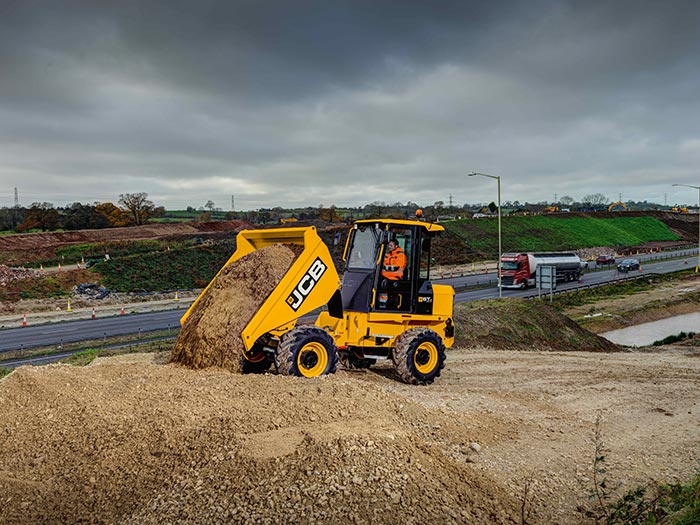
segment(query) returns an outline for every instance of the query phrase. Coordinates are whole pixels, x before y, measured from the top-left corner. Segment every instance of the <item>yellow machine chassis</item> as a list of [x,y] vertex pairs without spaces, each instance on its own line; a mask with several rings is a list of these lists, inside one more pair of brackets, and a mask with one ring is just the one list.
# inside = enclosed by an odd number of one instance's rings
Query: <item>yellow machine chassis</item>
[[377,347],[393,348],[397,337],[407,330],[417,327],[425,327],[430,328],[438,334],[443,340],[445,347],[450,348],[454,342],[454,336],[447,337],[445,333],[454,333],[447,328],[453,323],[452,312],[454,292],[452,286],[442,285],[433,285],[434,297],[434,313],[430,315],[424,315],[396,312],[344,312],[342,319],[332,317],[326,312],[320,312],[315,324],[329,332],[334,339],[336,346],[341,347],[351,346],[372,348]]

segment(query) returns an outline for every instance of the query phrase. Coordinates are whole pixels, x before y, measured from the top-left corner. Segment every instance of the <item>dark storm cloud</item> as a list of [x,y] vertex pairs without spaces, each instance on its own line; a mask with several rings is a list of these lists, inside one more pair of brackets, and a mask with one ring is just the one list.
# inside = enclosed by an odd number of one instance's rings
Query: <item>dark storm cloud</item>
[[503,175],[505,199],[551,200],[554,193],[580,196],[601,191],[610,197],[661,200],[665,192],[686,196],[669,182],[698,183],[697,164],[700,159],[699,100],[700,5],[693,2],[538,2],[242,2],[50,2],[17,1],[0,3],[0,205],[10,204],[12,186],[20,187],[24,203],[48,200],[60,205],[73,201],[115,200],[119,193],[144,190],[166,207],[199,206],[211,198],[224,207],[233,193],[242,207],[285,205],[358,204],[376,200],[430,203],[454,195],[457,202],[493,199],[493,189],[487,180],[464,179],[465,173],[476,170]]

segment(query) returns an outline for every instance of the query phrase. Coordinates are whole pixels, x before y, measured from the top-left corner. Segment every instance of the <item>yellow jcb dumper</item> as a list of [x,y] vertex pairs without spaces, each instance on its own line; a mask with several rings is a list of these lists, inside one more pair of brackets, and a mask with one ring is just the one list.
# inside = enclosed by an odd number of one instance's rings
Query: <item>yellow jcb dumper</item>
[[[350,230],[343,256],[345,267],[341,283],[328,249],[313,227],[241,231],[237,238],[237,249],[225,266],[258,249],[278,243],[302,245],[304,249],[283,278],[240,334],[245,347],[242,363],[243,372],[262,372],[274,363],[281,374],[311,377],[334,373],[339,358],[349,366],[359,368],[368,367],[379,359],[391,359],[400,378],[409,384],[430,384],[439,376],[445,360],[445,349],[452,346],[454,339],[453,307],[454,291],[451,286],[434,284],[430,282],[431,239],[445,228],[439,225],[418,221],[378,219],[356,221]],[[405,268],[398,272],[396,267],[383,267],[390,240],[399,245],[405,255]],[[324,306],[313,325],[296,325],[301,317]],[[182,319],[183,324],[197,303],[198,298]]]

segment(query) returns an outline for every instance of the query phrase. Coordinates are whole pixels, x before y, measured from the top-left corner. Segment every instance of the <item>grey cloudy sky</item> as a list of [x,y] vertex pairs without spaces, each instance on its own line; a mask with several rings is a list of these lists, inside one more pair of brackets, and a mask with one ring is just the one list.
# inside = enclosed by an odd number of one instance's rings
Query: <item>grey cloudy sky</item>
[[374,201],[432,203],[436,201],[485,202],[495,199],[495,184],[486,178],[466,178],[467,172],[478,171],[502,176],[503,200],[552,201],[555,194],[579,198],[599,191],[609,198],[696,203],[697,191],[671,187],[671,183],[700,184],[700,1],[586,1],[532,0],[517,2],[336,0],[120,1],[3,0],[0,4],[0,206],[12,206],[16,186],[23,205],[45,200],[59,206],[73,202],[116,201],[120,193],[146,191],[155,203],[170,209],[201,206],[209,200],[228,210],[234,194],[236,210],[278,206],[359,205]]

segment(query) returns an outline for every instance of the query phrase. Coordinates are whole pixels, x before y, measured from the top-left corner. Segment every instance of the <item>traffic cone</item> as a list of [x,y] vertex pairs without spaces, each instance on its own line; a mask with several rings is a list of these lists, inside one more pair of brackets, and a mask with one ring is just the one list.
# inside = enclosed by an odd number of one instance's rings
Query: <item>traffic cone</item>
[[70,300],[68,300],[67,307],[67,312],[72,312],[72,310]]
[[28,326],[26,313],[24,315],[23,313],[23,318],[21,326],[24,327]]
[[58,272],[61,272],[62,270],[61,265],[62,264],[58,263]]
[[124,305],[121,306],[120,315],[125,315],[125,312]]
[[44,271],[43,264],[40,264],[40,272],[42,275]]
[[175,293],[175,297],[174,299],[175,301],[179,301],[179,296],[177,290]]
[[96,319],[95,309],[94,307],[92,308],[91,319]]
[[81,257],[81,265],[85,266],[83,265],[85,265],[84,257]]
[[639,273],[642,273],[642,267],[641,262],[639,268]]

